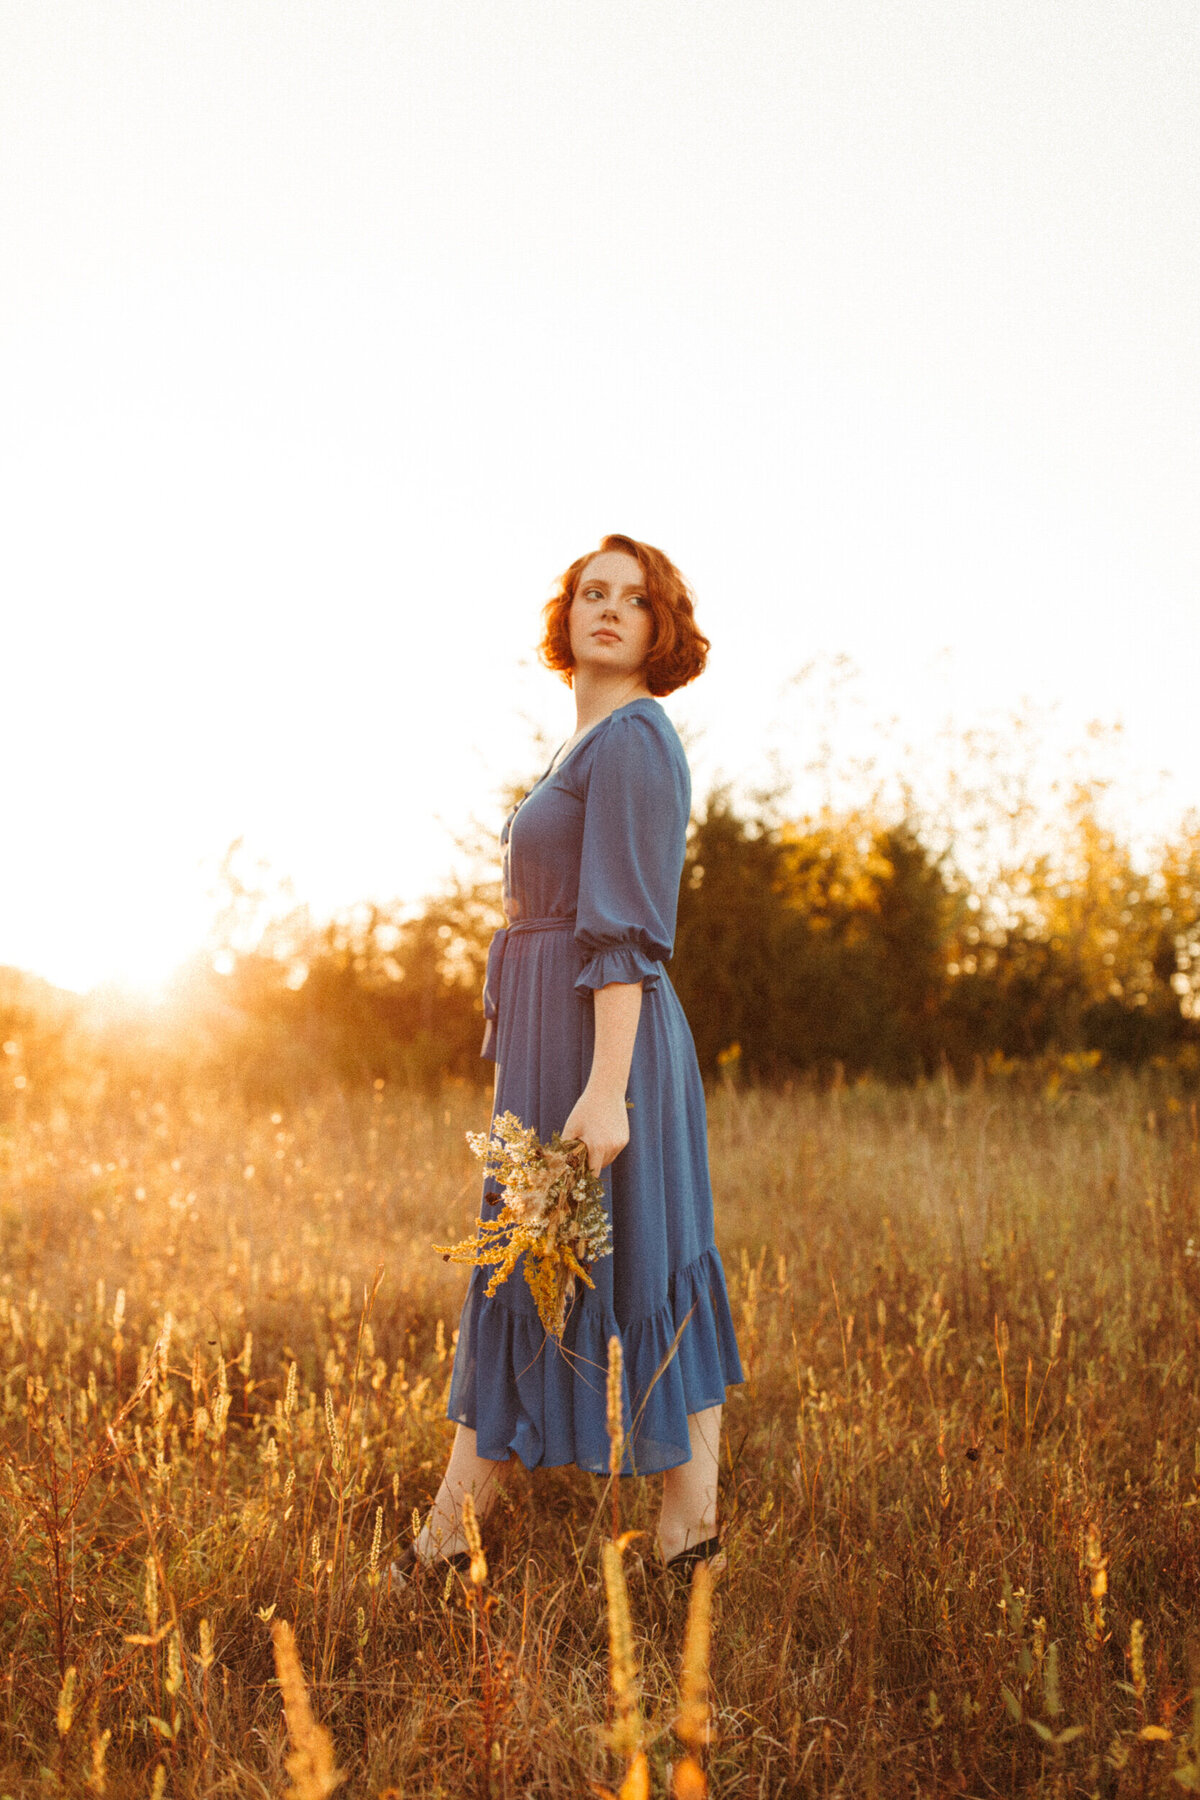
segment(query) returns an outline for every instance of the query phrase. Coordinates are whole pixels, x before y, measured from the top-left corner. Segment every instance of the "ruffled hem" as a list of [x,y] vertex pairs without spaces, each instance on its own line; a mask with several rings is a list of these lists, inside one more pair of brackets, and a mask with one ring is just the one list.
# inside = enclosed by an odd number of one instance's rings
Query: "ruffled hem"
[[743,1380],[722,1262],[715,1246],[669,1278],[667,1302],[650,1316],[621,1330],[612,1311],[586,1291],[568,1319],[561,1346],[546,1335],[535,1313],[519,1312],[483,1292],[490,1270],[474,1270],[462,1314],[447,1410],[448,1418],[476,1430],[478,1454],[500,1462],[514,1453],[526,1467],[575,1465],[605,1475],[611,1466],[607,1425],[607,1347],[610,1336],[621,1337],[623,1352],[623,1405],[627,1444],[623,1475],[650,1474],[688,1462],[691,1456],[687,1416],[724,1401],[726,1388]]
[[658,985],[662,965],[632,946],[622,946],[597,952],[586,962],[574,984],[577,992],[592,991],[614,983],[626,984],[641,983],[646,990]]

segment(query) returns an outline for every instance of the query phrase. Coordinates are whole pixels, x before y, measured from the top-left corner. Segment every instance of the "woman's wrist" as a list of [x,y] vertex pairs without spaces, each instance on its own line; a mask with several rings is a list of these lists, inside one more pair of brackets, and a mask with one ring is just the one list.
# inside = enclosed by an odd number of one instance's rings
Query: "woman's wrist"
[[589,1079],[580,1097],[581,1101],[588,1100],[603,1104],[624,1106],[626,1099],[626,1083],[602,1079]]

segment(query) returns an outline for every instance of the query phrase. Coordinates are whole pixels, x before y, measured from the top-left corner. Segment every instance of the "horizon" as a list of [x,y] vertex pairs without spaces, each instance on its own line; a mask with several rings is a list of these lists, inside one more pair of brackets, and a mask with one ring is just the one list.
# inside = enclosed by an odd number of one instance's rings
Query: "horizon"
[[[743,816],[770,818],[780,825],[834,827],[860,819],[883,828],[902,821],[914,825],[920,840],[987,901],[1000,877],[999,858],[1018,852],[1030,866],[1037,854],[1061,851],[1069,840],[1071,795],[1087,790],[1099,820],[1130,853],[1134,867],[1152,876],[1157,855],[1200,830],[1200,804],[1170,814],[1139,771],[1130,767],[1121,730],[1094,722],[1075,743],[1053,732],[1054,717],[1024,717],[1026,741],[1017,755],[1019,714],[958,729],[952,741],[961,754],[930,764],[929,757],[945,750],[945,723],[903,765],[879,765],[880,746],[886,746],[888,721],[875,720],[859,732],[860,757],[837,763],[827,739],[823,763],[808,767],[807,804],[800,804],[801,772],[788,773],[767,754],[770,780],[732,785],[715,779],[705,790],[694,786],[692,816],[699,819],[711,799],[726,791]],[[274,868],[243,840],[232,841],[206,871],[211,880],[223,879],[225,868],[246,897],[237,954],[256,947],[269,927],[301,913],[316,927],[376,907],[398,919],[418,916],[460,881],[487,880],[491,858],[475,820],[454,835],[446,862],[421,892],[351,895],[324,909],[313,905],[287,871]],[[173,1000],[201,966],[223,975],[213,933],[233,891],[228,883],[219,891],[209,889],[203,928],[172,964],[150,977],[111,972],[92,980],[71,980],[69,953],[58,975],[0,958],[0,975],[14,975],[79,999],[153,1009]],[[839,729],[834,676],[852,680],[844,671],[827,670],[825,729]],[[529,770],[544,760],[548,739],[531,732]],[[1018,810],[1024,822],[1011,828]]]

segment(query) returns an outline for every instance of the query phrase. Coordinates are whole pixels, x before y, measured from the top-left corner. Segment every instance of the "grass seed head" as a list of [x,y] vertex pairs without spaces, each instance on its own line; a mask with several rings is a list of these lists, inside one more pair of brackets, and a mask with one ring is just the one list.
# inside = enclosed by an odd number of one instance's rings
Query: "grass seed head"
[[384,1510],[382,1505],[377,1505],[375,1523],[369,1557],[369,1572],[372,1585],[377,1585],[379,1578],[379,1564],[381,1548]]
[[86,1778],[86,1785],[93,1792],[103,1796],[107,1791],[106,1760],[107,1751],[111,1738],[111,1729],[106,1728],[100,1735],[93,1735],[91,1742],[91,1769]]
[[1099,1527],[1091,1521],[1087,1527],[1084,1555],[1084,1565],[1090,1576],[1090,1589],[1092,1601],[1092,1613],[1089,1625],[1089,1648],[1097,1650],[1106,1639],[1104,1602],[1108,1591],[1107,1568],[1107,1557],[1102,1553]]
[[603,1545],[603,1568],[607,1603],[610,1649],[610,1683],[615,1705],[616,1717],[610,1736],[610,1742],[614,1752],[632,1759],[641,1747],[642,1725],[638,1700],[637,1677],[628,1594],[623,1568],[621,1548],[610,1541]]
[[218,1394],[214,1406],[211,1434],[214,1440],[219,1442],[224,1437],[232,1401],[232,1395],[226,1390]]
[[615,1478],[619,1474],[623,1458],[624,1433],[622,1397],[623,1352],[620,1338],[614,1334],[608,1342],[607,1392],[607,1429],[610,1442],[610,1475]]
[[1131,1683],[1136,1699],[1140,1702],[1144,1699],[1146,1683],[1144,1660],[1144,1647],[1145,1635],[1143,1621],[1135,1618],[1131,1627],[1130,1650]]
[[183,1684],[184,1674],[177,1632],[173,1630],[168,1638],[167,1649],[168,1672],[164,1685],[167,1693],[173,1697],[178,1693]]
[[333,1453],[333,1465],[335,1472],[340,1471],[343,1459],[343,1446],[335,1415],[332,1390],[326,1387],[325,1398],[325,1422]]
[[146,1558],[146,1575],[144,1591],[145,1607],[151,1635],[158,1631],[159,1605],[156,1561],[152,1555]]
[[316,1721],[311,1709],[302,1666],[290,1624],[280,1619],[272,1625],[272,1639],[278,1680],[283,1702],[288,1733],[294,1748],[285,1760],[285,1766],[292,1779],[284,1800],[325,1800],[343,1780],[342,1772],[335,1767],[332,1741],[327,1730]]
[[683,1650],[680,1685],[680,1704],[674,1727],[676,1734],[693,1751],[705,1746],[709,1739],[709,1711],[707,1698],[711,1634],[712,1571],[706,1562],[700,1561],[694,1572]]
[[672,1782],[672,1792],[673,1800],[706,1800],[708,1789],[706,1776],[698,1761],[688,1753],[675,1765]]
[[66,1670],[58,1698],[56,1713],[56,1724],[59,1736],[64,1739],[70,1731],[74,1715],[76,1678],[77,1672],[75,1666],[70,1666]]
[[619,1792],[618,1800],[649,1800],[650,1786],[648,1762],[644,1752],[638,1751],[631,1761]]
[[1056,1718],[1062,1710],[1059,1682],[1058,1647],[1058,1640],[1052,1640],[1047,1647],[1043,1672],[1043,1696],[1046,1712],[1051,1719]]
[[473,1495],[469,1491],[464,1494],[462,1502],[462,1520],[471,1555],[470,1580],[476,1588],[486,1584],[488,1571]]
[[1052,1361],[1056,1358],[1063,1334],[1065,1319],[1065,1309],[1061,1292],[1057,1299],[1055,1312],[1050,1331],[1049,1354]]

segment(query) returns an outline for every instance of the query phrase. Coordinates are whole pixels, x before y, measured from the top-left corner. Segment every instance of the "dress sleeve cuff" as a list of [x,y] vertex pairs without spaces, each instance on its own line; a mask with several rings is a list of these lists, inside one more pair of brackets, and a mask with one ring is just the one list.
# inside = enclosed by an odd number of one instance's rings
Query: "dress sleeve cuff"
[[593,991],[611,984],[629,984],[640,983],[645,990],[657,986],[662,966],[631,946],[623,946],[598,952],[587,961],[575,982],[575,989],[579,992]]

